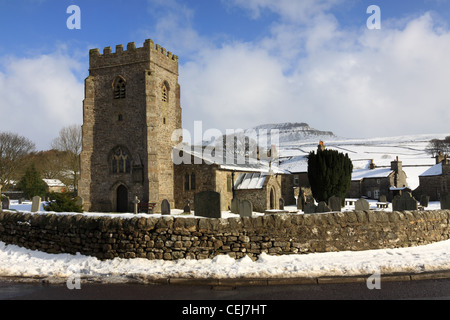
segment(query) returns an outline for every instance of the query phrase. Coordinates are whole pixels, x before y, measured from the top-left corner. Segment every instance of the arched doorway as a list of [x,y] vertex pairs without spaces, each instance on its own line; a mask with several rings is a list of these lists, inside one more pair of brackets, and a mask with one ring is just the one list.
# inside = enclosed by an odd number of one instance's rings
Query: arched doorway
[[272,187],[270,190],[270,209],[272,209],[270,210],[275,209],[275,197],[274,190]]
[[128,190],[124,185],[120,185],[117,189],[117,212],[119,212],[123,213],[128,211]]

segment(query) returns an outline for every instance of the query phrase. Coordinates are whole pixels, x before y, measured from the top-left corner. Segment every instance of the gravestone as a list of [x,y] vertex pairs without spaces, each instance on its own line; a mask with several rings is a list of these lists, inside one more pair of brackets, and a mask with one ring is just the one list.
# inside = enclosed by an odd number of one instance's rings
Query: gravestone
[[303,210],[305,205],[306,205],[307,201],[305,193],[302,189],[301,191],[300,189],[297,201],[297,209]]
[[421,194],[420,201],[420,205],[424,207],[428,207],[429,203],[430,196],[422,195]]
[[329,198],[328,202],[328,206],[331,210],[332,211],[341,211],[341,202],[342,204],[341,198],[336,196],[333,196]]
[[171,210],[170,208],[170,204],[168,200],[166,199],[165,198],[162,202],[161,207],[161,214],[164,215],[170,215]]
[[319,201],[316,212],[318,213],[322,213],[331,212],[331,210],[326,203],[327,202],[322,201],[320,203]]
[[41,198],[38,196],[34,196],[36,197],[33,197],[32,201],[31,212],[36,212],[40,211],[41,203]]
[[442,192],[440,201],[441,207],[442,210],[446,210],[450,209],[450,193],[443,193]]
[[186,204],[186,205],[183,210],[183,213],[189,213],[190,215],[191,211],[189,204]]
[[316,205],[314,203],[310,202],[311,203],[306,203],[304,206],[303,211],[304,213],[309,214],[316,213],[317,209]]
[[2,198],[1,203],[1,208],[4,210],[9,210],[10,208],[10,201],[9,197],[6,197],[6,196]]
[[252,203],[248,200],[243,200],[239,202],[239,215],[242,217],[252,217],[253,207]]
[[285,199],[281,198],[279,200],[279,210],[284,210],[284,200]]
[[414,210],[418,210],[418,203],[416,199],[412,196],[410,192],[403,192],[401,196],[398,195],[394,197],[392,204],[393,208],[393,211],[399,211]]
[[379,200],[379,202],[387,202],[387,198],[386,195],[380,195]]
[[365,211],[370,210],[370,205],[368,201],[364,199],[360,199],[355,202],[355,211]]
[[220,193],[212,191],[204,191],[194,195],[195,216],[205,217],[210,218],[221,218],[221,212]]
[[230,209],[231,213],[239,214],[239,202],[240,202],[238,198],[236,197],[234,197],[231,201],[231,205]]

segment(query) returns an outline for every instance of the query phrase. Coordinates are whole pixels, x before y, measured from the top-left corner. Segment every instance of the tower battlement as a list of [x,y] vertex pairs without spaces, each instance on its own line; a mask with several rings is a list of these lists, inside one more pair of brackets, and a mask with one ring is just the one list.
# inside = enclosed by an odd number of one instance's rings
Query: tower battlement
[[115,65],[122,64],[124,60],[137,62],[156,61],[178,67],[178,56],[167,50],[159,45],[154,43],[151,39],[147,39],[144,43],[143,47],[136,47],[135,43],[131,42],[127,44],[126,51],[122,44],[117,45],[114,53],[110,47],[104,47],[102,55],[98,48],[89,50],[90,62],[90,68],[92,69],[106,67],[112,67]]

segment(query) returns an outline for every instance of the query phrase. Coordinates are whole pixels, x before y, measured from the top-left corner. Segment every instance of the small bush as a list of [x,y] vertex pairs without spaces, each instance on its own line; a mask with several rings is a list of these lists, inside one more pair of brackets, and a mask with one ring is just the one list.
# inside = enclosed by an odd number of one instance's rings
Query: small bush
[[75,199],[73,198],[71,194],[66,192],[67,193],[51,193],[49,197],[51,201],[46,205],[44,205],[44,210],[48,211],[59,212],[75,212],[82,213],[83,211],[82,206],[77,204]]

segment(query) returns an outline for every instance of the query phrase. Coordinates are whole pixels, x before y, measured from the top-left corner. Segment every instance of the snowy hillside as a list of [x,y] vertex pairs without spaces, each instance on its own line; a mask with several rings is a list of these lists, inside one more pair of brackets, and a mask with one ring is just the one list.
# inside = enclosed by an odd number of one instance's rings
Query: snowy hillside
[[[392,137],[385,137],[362,139],[354,139],[338,137],[333,134],[328,134],[324,131],[315,131],[325,133],[316,135],[310,134],[305,134],[302,138],[302,133],[309,131],[307,130],[302,131],[310,126],[297,126],[293,125],[289,130],[280,131],[280,140],[278,153],[280,158],[280,166],[284,169],[293,172],[307,172],[307,155],[312,151],[316,151],[319,141],[323,140],[328,149],[334,149],[340,152],[347,153],[352,160],[355,170],[368,168],[372,159],[377,167],[390,167],[390,163],[398,157],[403,164],[403,169],[407,175],[408,187],[414,190],[419,184],[418,176],[423,173],[435,164],[435,159],[430,156],[425,150],[430,140],[435,139],[443,139],[450,134],[429,134],[411,135]],[[277,129],[277,126],[264,125],[264,129]],[[281,127],[286,127],[286,124],[281,124]]]
[[258,133],[264,130],[270,131],[271,130],[279,130],[279,140],[280,144],[284,145],[285,144],[289,145],[292,143],[303,141],[316,141],[322,139],[326,139],[337,138],[332,132],[328,131],[322,131],[312,128],[308,124],[304,123],[280,123],[278,124],[268,124],[262,125],[252,128],[254,130]]

